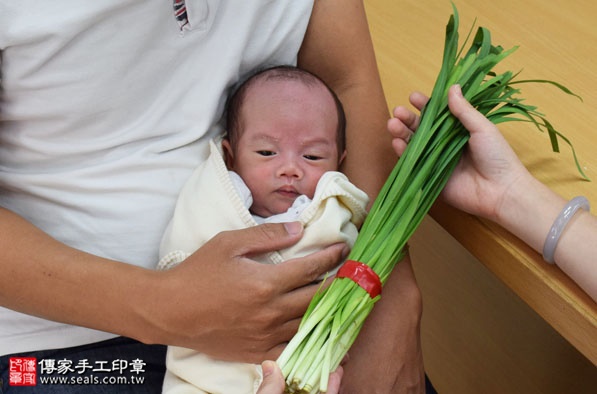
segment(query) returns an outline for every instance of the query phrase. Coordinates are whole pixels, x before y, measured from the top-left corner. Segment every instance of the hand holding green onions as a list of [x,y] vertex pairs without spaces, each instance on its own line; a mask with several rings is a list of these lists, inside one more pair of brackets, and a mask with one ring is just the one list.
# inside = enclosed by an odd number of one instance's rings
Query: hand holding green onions
[[[422,111],[419,127],[378,195],[349,256],[347,261],[329,287],[315,295],[304,316],[298,331],[278,360],[286,379],[287,392],[294,393],[326,392],[328,374],[336,368],[356,338],[366,318],[381,295],[381,288],[396,264],[404,257],[406,243],[419,225],[442,190],[459,161],[470,134],[449,110],[447,98],[449,86],[459,84],[466,99],[494,124],[510,121],[531,121],[538,129],[547,131],[554,151],[558,151],[558,140],[569,141],[553,127],[544,116],[517,96],[521,91],[513,86],[524,82],[548,83],[571,95],[572,93],[562,85],[546,80],[514,81],[515,74],[509,71],[499,74],[493,71],[494,67],[517,48],[506,50],[492,44],[489,30],[482,27],[478,29],[467,52],[458,49],[458,13],[455,7],[447,26],[442,66],[429,101]],[[576,164],[580,173],[584,175],[575,155]]]

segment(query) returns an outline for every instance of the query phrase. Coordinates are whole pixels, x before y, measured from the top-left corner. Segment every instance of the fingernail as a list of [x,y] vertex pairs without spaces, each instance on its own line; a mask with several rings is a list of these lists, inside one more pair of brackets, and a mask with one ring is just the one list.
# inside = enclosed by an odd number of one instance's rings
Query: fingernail
[[284,223],[284,226],[286,230],[289,235],[294,235],[299,234],[303,231],[303,226],[301,222],[296,221],[294,222],[290,222]]
[[342,250],[342,254],[341,256],[342,260],[345,260],[348,256],[350,252],[351,248],[347,245],[346,244]]
[[461,86],[458,84],[453,85],[455,86],[455,90],[458,96],[463,97]]

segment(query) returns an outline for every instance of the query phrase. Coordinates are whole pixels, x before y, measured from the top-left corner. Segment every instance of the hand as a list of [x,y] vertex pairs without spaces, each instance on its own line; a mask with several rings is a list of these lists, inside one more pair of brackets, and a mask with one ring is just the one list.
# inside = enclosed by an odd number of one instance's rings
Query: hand
[[528,176],[528,172],[495,125],[470,105],[463,96],[459,86],[452,86],[449,91],[448,101],[450,110],[461,122],[471,134],[470,140],[461,160],[444,190],[443,195],[447,202],[462,210],[491,219],[496,221],[502,200],[510,187],[523,177]]
[[[459,209],[496,221],[502,200],[508,189],[522,177],[528,177],[528,172],[494,124],[470,105],[462,95],[459,86],[452,86],[449,91],[448,100],[450,110],[472,134],[461,160],[443,191],[442,196],[447,202]],[[415,131],[419,123],[419,117],[404,107],[397,107],[394,111],[394,118],[388,122],[388,129],[394,138],[393,145],[397,154],[402,155],[406,146],[408,133]],[[428,99],[420,93],[415,93],[410,98],[411,102],[417,109],[421,109]]]
[[[257,393],[258,394],[284,394],[285,385],[284,378],[280,369],[276,363],[272,361],[265,361],[262,363],[263,377],[263,381]],[[327,394],[339,394],[339,388],[343,373],[342,367],[338,367],[338,369],[330,375],[328,386]]]
[[208,242],[185,261],[171,270],[158,273],[156,296],[149,304],[153,306],[147,317],[147,323],[156,327],[162,333],[160,342],[194,349],[223,360],[258,363],[265,359],[276,359],[297,330],[300,320],[319,285],[315,281],[319,276],[333,268],[349,252],[345,244],[336,244],[306,257],[289,260],[279,265],[260,264],[249,257],[288,247],[297,242],[302,235],[302,226],[298,223],[285,224],[267,224],[247,229],[220,233]]
[[262,383],[258,389],[257,394],[283,394],[285,389],[285,381],[282,372],[278,366],[274,361],[269,361],[267,360],[262,363],[263,379]]
[[[399,106],[393,109],[393,118],[389,119],[387,123],[387,128],[393,138],[392,142],[392,146],[399,157],[403,154],[410,139],[418,127],[420,122],[420,117],[409,109],[403,106]],[[410,95],[409,100],[412,105],[417,109],[421,111],[429,99],[423,93],[415,92]]]

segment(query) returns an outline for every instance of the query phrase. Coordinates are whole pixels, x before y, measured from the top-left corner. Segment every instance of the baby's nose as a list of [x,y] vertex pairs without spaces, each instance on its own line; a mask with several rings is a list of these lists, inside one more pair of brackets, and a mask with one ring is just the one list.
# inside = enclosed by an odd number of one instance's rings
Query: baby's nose
[[303,172],[299,163],[295,160],[286,160],[280,167],[278,172],[278,176],[284,177],[295,178],[299,179],[303,176]]

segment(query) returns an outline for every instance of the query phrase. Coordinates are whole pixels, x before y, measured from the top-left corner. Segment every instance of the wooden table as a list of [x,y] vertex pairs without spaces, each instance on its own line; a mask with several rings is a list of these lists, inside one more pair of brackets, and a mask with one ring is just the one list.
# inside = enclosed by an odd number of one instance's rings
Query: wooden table
[[[593,212],[597,212],[597,4],[589,0],[499,0],[455,0],[460,16],[460,32],[462,40],[477,17],[477,23],[490,29],[494,43],[507,47],[520,46],[497,70],[522,70],[520,79],[548,79],[560,82],[584,98],[582,102],[547,85],[531,85],[523,88],[523,95],[530,104],[537,105],[557,129],[572,141],[584,171],[593,181],[588,183],[579,177],[568,145],[561,144],[561,154],[553,153],[546,133],[538,132],[532,125],[511,123],[499,126],[523,162],[536,177],[567,198],[583,194],[593,203]],[[492,223],[464,213],[438,202],[429,215],[596,366],[597,364],[597,304],[556,267],[545,264],[541,256],[505,230]],[[407,104],[409,93],[417,89],[429,94],[439,70],[446,24],[452,11],[450,2],[445,0],[366,0],[365,2],[381,75],[389,105]]]

